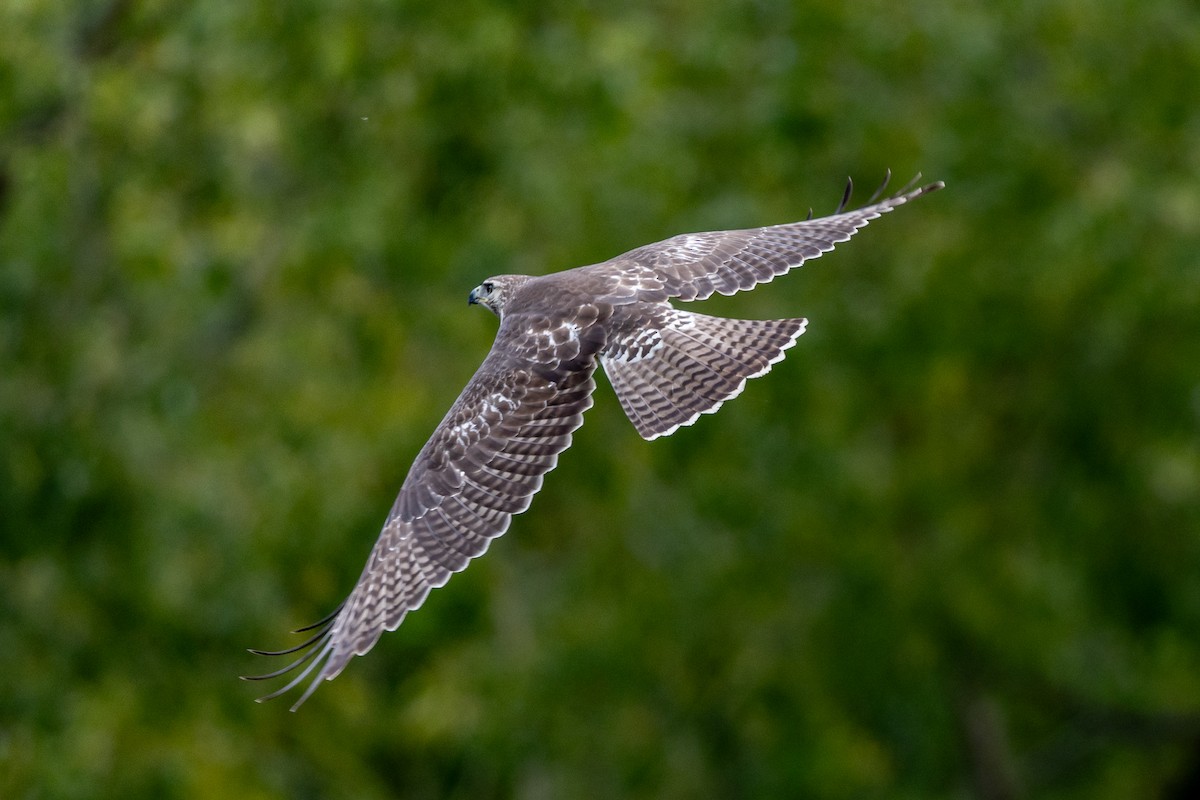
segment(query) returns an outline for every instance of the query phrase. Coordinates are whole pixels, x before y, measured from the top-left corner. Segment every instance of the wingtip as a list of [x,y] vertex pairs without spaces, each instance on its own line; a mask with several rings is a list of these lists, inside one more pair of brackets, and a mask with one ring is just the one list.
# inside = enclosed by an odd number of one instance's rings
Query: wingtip
[[945,187],[944,181],[939,180],[923,185],[918,185],[923,177],[922,173],[918,172],[905,186],[899,193],[899,195],[909,198],[917,197],[931,192],[939,190]]
[[255,698],[255,702],[262,703],[287,693],[305,681],[316,669],[316,674],[297,702],[290,709],[294,712],[308,699],[323,680],[328,680],[340,670],[327,670],[332,650],[331,640],[337,617],[345,603],[319,622],[298,629],[298,634],[315,630],[315,633],[299,644],[282,650],[272,651],[249,647],[247,651],[254,655],[278,657],[302,652],[300,656],[279,669],[260,675],[243,675],[238,677],[246,681],[263,681],[281,677],[299,669],[284,686],[259,698]]
[[941,180],[922,185],[903,194],[904,199],[909,200],[915,199],[929,193],[945,188],[945,183]]
[[848,177],[847,182],[842,199],[837,208],[834,214],[842,214],[847,208],[853,192],[853,181],[851,177]]
[[883,195],[892,177],[892,172],[890,168],[887,168],[885,172],[885,178],[869,199],[867,204],[870,205],[875,204]]
[[[920,185],[922,173],[918,172],[898,190],[885,196],[886,189],[890,182],[893,174],[889,167],[886,171],[884,180],[871,196],[867,203],[852,213],[864,210],[885,213],[900,205],[926,194],[945,188],[945,182],[940,180]],[[834,215],[845,213],[849,207],[853,189],[853,181],[848,179],[843,195]],[[806,221],[813,219],[810,211]]]
[[945,187],[944,181],[939,180],[921,185],[922,173],[919,172],[911,179],[897,192],[888,199],[880,201],[880,204],[893,204],[898,202],[902,203],[941,189]]

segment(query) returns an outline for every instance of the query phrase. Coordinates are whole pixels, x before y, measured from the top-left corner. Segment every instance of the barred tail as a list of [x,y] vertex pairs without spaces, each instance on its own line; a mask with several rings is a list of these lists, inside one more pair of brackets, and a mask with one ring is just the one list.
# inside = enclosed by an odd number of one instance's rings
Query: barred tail
[[659,340],[648,352],[617,357],[601,356],[601,362],[626,414],[642,437],[648,440],[671,434],[680,427],[693,424],[701,414],[713,413],[726,401],[740,394],[748,379],[766,374],[805,330],[807,319],[755,320],[726,319],[676,310],[658,332]]

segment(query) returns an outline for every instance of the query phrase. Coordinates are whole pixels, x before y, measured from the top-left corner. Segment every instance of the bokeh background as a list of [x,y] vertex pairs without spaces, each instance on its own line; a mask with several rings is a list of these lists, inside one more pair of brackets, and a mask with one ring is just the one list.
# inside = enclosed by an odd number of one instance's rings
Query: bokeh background
[[[670,2],[658,3],[163,2],[18,0],[0,9],[0,797],[243,798],[1185,798],[1200,793],[1200,102],[1200,8],[1185,0],[1058,0],[1005,3]],[[811,327],[787,360],[717,415],[654,444],[638,439],[602,379],[596,407],[529,514],[375,649],[293,714],[237,676],[273,668],[244,649],[292,645],[289,629],[321,618],[349,591],[412,458],[489,347],[496,321],[464,303],[467,291],[491,273],[551,271],[596,261],[679,232],[779,223],[833,210],[850,174],[863,201],[890,166],[901,183],[919,170],[948,187],[878,221],[847,246],[756,292],[705,304],[705,312],[748,317],[809,316]]]

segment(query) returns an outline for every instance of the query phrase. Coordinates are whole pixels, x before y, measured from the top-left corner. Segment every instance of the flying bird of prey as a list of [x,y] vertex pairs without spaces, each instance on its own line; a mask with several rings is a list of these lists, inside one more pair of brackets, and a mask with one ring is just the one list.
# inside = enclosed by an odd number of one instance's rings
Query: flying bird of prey
[[829,251],[881,215],[944,184],[937,182],[913,189],[916,179],[901,192],[864,207],[846,212],[851,183],[833,216],[755,229],[685,234],[633,250],[607,261],[543,276],[503,275],[489,278],[469,293],[469,304],[484,306],[499,317],[498,332],[490,352],[415,459],[355,588],[329,617],[297,632],[315,631],[306,642],[279,652],[251,650],[260,655],[302,654],[281,670],[247,679],[269,679],[302,669],[288,684],[259,700],[280,696],[315,675],[292,709],[298,708],[322,681],[335,678],[354,655],[366,655],[384,631],[396,630],[408,613],[420,607],[431,589],[442,586],[508,528],[512,516],[526,510],[593,402],[594,372],[602,366],[628,418],[645,440],[669,435],[738,395],[748,379],[766,374],[806,329],[806,319],[745,320],[721,318],[673,308],[670,299],[686,302],[751,289]]

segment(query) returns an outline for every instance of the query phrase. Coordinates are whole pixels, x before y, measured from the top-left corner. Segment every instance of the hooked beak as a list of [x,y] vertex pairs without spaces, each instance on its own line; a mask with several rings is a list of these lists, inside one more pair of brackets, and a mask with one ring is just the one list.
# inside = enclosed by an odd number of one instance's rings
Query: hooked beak
[[478,287],[470,291],[468,298],[468,305],[473,305],[478,304]]

